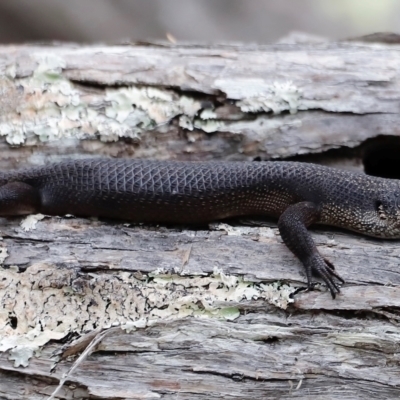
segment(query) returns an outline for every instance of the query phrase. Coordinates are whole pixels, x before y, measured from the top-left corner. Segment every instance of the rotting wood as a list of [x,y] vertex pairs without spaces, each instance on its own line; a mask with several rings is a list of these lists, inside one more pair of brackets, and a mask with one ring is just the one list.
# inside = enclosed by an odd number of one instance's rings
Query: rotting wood
[[[30,330],[31,342],[42,342],[41,351],[31,357],[6,351],[0,355],[0,396],[10,399],[45,399],[51,395],[62,376],[74,363],[78,354],[97,332],[118,322],[122,327],[103,339],[97,349],[82,362],[60,391],[59,398],[238,399],[282,398],[323,399],[399,398],[399,263],[400,249],[398,241],[381,241],[327,228],[315,229],[313,235],[322,254],[330,259],[347,282],[335,302],[324,289],[296,294],[294,302],[287,304],[291,291],[304,286],[305,278],[301,265],[284,246],[273,222],[261,227],[232,222],[199,228],[128,225],[119,222],[55,218],[44,218],[28,233],[19,225],[21,218],[1,219],[2,248],[0,332],[21,334]],[[5,136],[0,144],[0,167],[4,170],[68,157],[105,155],[173,159],[229,159],[276,158],[360,145],[367,139],[382,135],[399,136],[400,47],[396,45],[321,42],[264,46],[226,45],[209,46],[136,44],[121,46],[2,46],[0,52],[1,89],[0,130]],[[54,366],[55,353],[69,355]],[[74,348],[69,345],[79,334],[84,336]],[[29,358],[26,368],[13,365]],[[17,148],[9,145],[19,140],[25,142]],[[63,344],[67,326],[72,332]],[[112,141],[121,132],[120,140]]]

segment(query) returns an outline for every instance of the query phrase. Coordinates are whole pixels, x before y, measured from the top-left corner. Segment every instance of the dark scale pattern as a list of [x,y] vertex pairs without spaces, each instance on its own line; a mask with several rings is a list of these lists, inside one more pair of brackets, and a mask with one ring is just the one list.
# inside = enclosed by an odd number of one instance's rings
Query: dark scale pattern
[[375,236],[400,237],[398,201],[400,190],[398,181],[371,177],[315,165],[290,162],[212,163],[171,162],[91,159],[64,162],[4,175],[0,182],[18,181],[30,184],[39,190],[42,200],[41,212],[52,214],[68,213],[85,216],[104,216],[139,221],[168,222],[203,222],[233,216],[253,214],[269,215],[279,217],[288,205],[303,201],[313,202],[320,208],[321,214],[317,222],[339,226]]
[[84,160],[67,162],[21,172],[13,176],[13,180],[25,182],[40,189],[42,200],[41,212],[52,214],[60,214],[71,213],[77,215],[110,217],[138,221],[185,223],[205,222],[226,217],[251,214],[265,214],[278,216],[293,199],[289,192],[273,190],[276,185],[269,182],[266,165],[259,163],[193,163],[115,160]]
[[203,162],[177,162],[91,159],[71,161],[0,175],[0,216],[38,212],[55,215],[72,214],[82,216],[98,216],[145,222],[196,223],[244,215],[266,215],[279,217],[279,228],[286,244],[305,265],[308,279],[311,286],[311,274],[316,273],[326,282],[334,296],[339,289],[333,278],[341,280],[329,262],[320,256],[306,227],[313,223],[333,225],[357,231],[368,235],[389,238],[400,238],[400,186],[398,181],[367,176],[315,165],[290,162],[251,162],[247,163]]

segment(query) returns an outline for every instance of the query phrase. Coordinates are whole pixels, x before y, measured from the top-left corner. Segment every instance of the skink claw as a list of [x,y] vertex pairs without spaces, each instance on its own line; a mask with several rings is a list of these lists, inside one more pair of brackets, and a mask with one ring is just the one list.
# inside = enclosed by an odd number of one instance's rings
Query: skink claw
[[332,297],[334,299],[336,298],[336,294],[340,293],[340,288],[335,280],[339,280],[341,284],[345,283],[344,279],[338,274],[336,272],[333,264],[328,260],[321,257],[319,253],[315,253],[305,264],[309,289],[312,290],[314,286],[312,280],[312,276],[315,275],[319,276],[322,279],[329,289]]

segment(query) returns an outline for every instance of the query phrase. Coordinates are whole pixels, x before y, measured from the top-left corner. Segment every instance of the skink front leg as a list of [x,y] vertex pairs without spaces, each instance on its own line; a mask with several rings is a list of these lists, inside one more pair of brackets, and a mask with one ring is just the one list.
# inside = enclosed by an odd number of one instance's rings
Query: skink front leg
[[38,212],[40,211],[40,195],[38,190],[27,184],[22,182],[10,182],[0,187],[0,216],[25,215]]
[[301,202],[290,206],[283,212],[279,219],[278,225],[281,236],[287,247],[298,257],[305,267],[308,283],[308,288],[312,289],[312,276],[315,274],[323,279],[330,291],[333,298],[341,291],[334,278],[335,278],[344,284],[344,280],[335,272],[333,264],[323,258],[317,249],[313,239],[307,229],[307,227],[318,220],[320,216],[320,211],[317,205],[311,202]]

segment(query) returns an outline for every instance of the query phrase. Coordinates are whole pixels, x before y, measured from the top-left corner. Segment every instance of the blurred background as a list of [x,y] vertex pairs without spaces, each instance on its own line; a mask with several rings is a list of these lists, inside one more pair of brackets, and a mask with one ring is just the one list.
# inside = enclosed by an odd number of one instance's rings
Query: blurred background
[[293,31],[300,31],[333,39],[340,39],[378,32],[398,31],[400,26],[400,0],[221,0],[34,0],[2,0],[0,4],[0,43],[10,43],[55,40],[85,42],[94,42],[98,41],[115,42],[126,39],[137,40],[165,39],[167,34],[176,39],[207,42],[236,41],[267,43],[273,42]]

